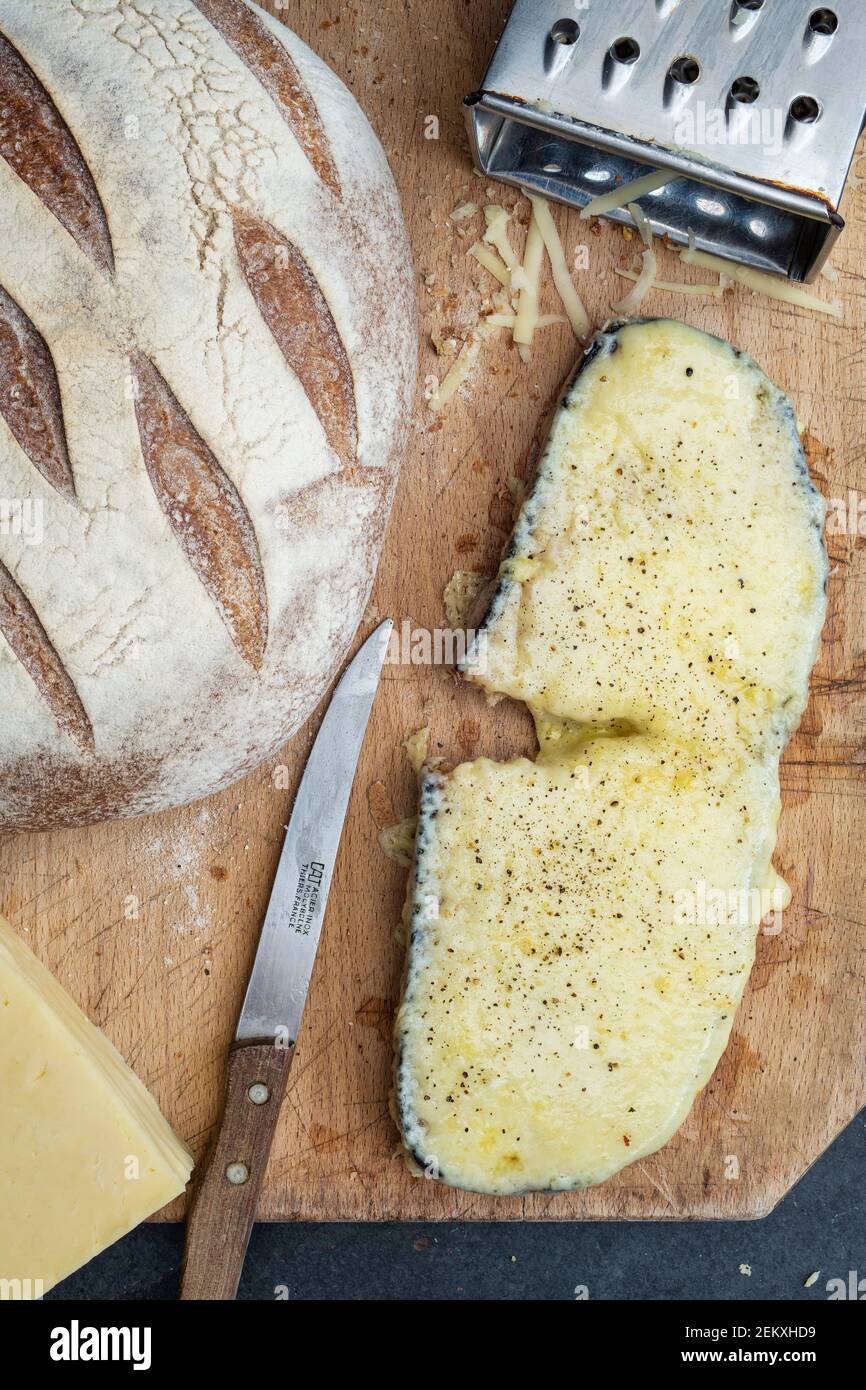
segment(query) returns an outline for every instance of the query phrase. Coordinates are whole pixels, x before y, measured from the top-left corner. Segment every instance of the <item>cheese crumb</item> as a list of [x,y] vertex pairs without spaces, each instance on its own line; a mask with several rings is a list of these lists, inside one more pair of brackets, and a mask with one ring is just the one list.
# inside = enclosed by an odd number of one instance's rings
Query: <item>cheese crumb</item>
[[456,571],[448,582],[443,593],[443,605],[448,626],[453,629],[462,629],[466,627],[472,610],[479,595],[489,582],[487,577],[476,572]]
[[414,851],[417,826],[417,817],[412,817],[396,824],[382,828],[378,835],[380,847],[388,858],[404,868],[411,868],[414,858]]
[[419,729],[404,740],[402,745],[415,772],[420,773],[422,767],[427,758],[428,752],[430,730],[429,725]]

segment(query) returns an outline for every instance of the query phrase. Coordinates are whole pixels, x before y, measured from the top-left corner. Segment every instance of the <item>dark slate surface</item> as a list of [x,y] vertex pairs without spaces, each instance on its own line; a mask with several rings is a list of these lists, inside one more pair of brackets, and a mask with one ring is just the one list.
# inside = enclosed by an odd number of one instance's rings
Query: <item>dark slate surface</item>
[[[415,1300],[571,1300],[582,1285],[591,1299],[827,1300],[827,1280],[858,1271],[866,1295],[866,1203],[863,1198],[866,1115],[864,1111],[770,1216],[759,1222],[725,1223],[278,1224],[258,1226],[254,1232],[240,1293],[242,1299]],[[176,1297],[183,1228],[153,1225],[140,1228],[48,1296],[53,1299],[172,1299]],[[822,1271],[819,1280],[807,1290],[803,1281],[814,1271]],[[751,1276],[740,1273],[740,1264],[751,1266]]]

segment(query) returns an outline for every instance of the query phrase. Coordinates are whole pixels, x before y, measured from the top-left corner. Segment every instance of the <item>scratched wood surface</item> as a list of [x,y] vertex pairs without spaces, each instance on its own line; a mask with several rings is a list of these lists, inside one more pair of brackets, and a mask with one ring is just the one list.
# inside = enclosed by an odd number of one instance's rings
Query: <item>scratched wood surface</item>
[[[782,766],[784,800],[777,863],[795,892],[780,935],[759,938],[758,959],[725,1056],[682,1130],[660,1153],[587,1193],[499,1201],[456,1193],[406,1175],[388,1112],[391,1022],[402,964],[395,934],[406,874],[379,851],[378,827],[414,812],[414,780],[399,743],[409,732],[429,722],[435,752],[454,758],[532,751],[529,721],[515,706],[490,709],[440,665],[388,665],[356,783],[309,1004],[259,1215],[273,1219],[737,1218],[759,1216],[772,1208],[864,1102],[866,906],[863,806],[866,789],[865,547],[850,516],[866,483],[866,368],[864,364],[866,191],[849,189],[843,209],[849,225],[835,257],[841,295],[846,309],[843,323],[732,291],[720,302],[655,294],[646,306],[719,334],[752,353],[795,398],[818,484],[848,510],[848,531],[831,536],[830,612],[808,712]],[[206,803],[155,818],[65,833],[8,838],[0,844],[0,907],[135,1067],[183,1137],[201,1154],[217,1116],[228,1044],[248,974],[295,786],[318,721],[316,717],[297,737],[275,766]],[[350,4],[273,0],[270,5],[346,79],[382,138],[400,186],[414,247],[421,305],[422,377],[443,372],[430,335],[446,340],[471,325],[491,285],[446,217],[461,200],[489,201],[468,161],[460,102],[480,79],[508,8],[507,0],[357,0]],[[509,479],[524,476],[540,424],[576,352],[567,329],[545,330],[529,366],[505,342],[487,347],[471,385],[437,425],[420,396],[366,632],[382,614],[427,630],[443,627],[442,590],[455,569],[492,573],[512,518]],[[628,264],[634,250],[610,224],[592,228],[559,209],[556,215],[569,254],[586,240],[590,268],[578,278],[593,319],[600,323],[624,286],[610,268]],[[667,253],[660,272],[671,279],[684,269]]]

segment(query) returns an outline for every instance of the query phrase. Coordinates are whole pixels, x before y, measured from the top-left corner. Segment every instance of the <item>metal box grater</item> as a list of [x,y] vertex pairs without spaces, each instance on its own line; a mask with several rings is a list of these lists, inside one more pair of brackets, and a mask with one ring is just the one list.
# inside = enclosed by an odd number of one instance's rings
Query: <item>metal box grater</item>
[[[576,206],[654,169],[671,170],[672,181],[641,202],[656,231],[684,244],[691,230],[700,249],[802,282],[815,278],[844,225],[837,211],[864,117],[866,82],[866,0],[837,0],[829,7],[808,0],[517,0],[480,90],[466,98],[467,121],[476,165],[483,174]],[[625,208],[606,214],[619,221],[630,220]]]

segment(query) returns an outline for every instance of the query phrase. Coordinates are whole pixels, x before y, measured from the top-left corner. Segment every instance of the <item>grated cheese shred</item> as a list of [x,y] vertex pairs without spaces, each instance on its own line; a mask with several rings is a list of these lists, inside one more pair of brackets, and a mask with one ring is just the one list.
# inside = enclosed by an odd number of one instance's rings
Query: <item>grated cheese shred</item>
[[628,210],[634,221],[645,247],[652,250],[652,231],[650,222],[646,215],[637,203],[632,202],[628,204]]
[[624,184],[591,200],[581,209],[580,218],[586,220],[593,216],[599,216],[627,205],[646,195],[660,189],[678,176],[668,171],[660,171],[656,170],[642,177]]
[[520,291],[516,321],[513,332],[514,342],[528,349],[531,345],[539,316],[539,290],[540,276],[544,252],[544,244],[535,208],[533,207],[526,243],[522,268],[525,277],[524,286]]
[[633,289],[627,293],[625,297],[612,306],[615,312],[625,315],[631,315],[636,313],[646,295],[654,285],[657,271],[657,259],[654,251],[650,248],[642,252],[642,268],[634,283]]
[[[714,285],[706,283],[695,284],[677,281],[669,281],[656,279],[650,288],[674,293],[678,293],[688,296],[721,298],[723,293],[722,285]],[[622,268],[614,268],[614,274],[637,283],[639,276],[635,272]]]
[[766,273],[747,267],[736,265],[712,254],[694,250],[691,236],[689,248],[680,252],[680,259],[687,264],[702,266],[741,284],[755,292],[764,294],[771,298],[799,307],[815,310],[838,318],[842,318],[842,305],[837,301],[830,302],[822,300],[799,286]]
[[492,245],[499,254],[507,267],[512,271],[519,263],[518,258],[512,247],[507,235],[507,231],[510,215],[506,209],[498,205],[493,204],[485,207],[484,212],[487,228],[483,240]]
[[535,219],[550,261],[554,283],[576,337],[584,341],[590,334],[590,321],[573,281],[566,262],[563,246],[547,201],[536,195],[529,195]]
[[489,245],[485,245],[484,242],[478,242],[468,249],[468,253],[475,259],[504,286],[508,288],[512,287],[512,278],[510,270]]
[[477,362],[482,344],[482,338],[476,333],[465,343],[451,368],[430,398],[429,407],[435,413],[439,413],[442,409],[468,379]]

